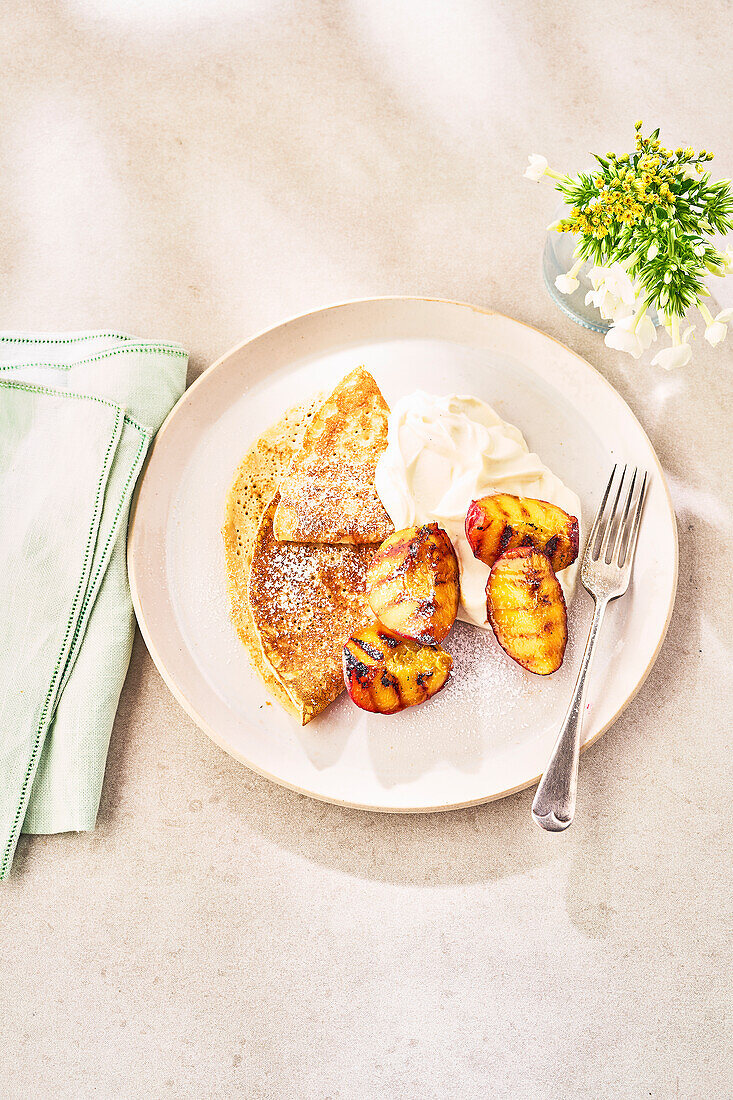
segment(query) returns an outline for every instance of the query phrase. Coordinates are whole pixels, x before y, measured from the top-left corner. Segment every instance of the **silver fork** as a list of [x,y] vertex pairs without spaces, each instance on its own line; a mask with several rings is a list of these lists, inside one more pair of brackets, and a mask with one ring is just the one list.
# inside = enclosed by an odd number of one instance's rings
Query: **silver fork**
[[[613,469],[587,541],[581,568],[581,578],[585,587],[594,599],[595,607],[589,634],[574,691],[550,759],[538,787],[532,806],[532,815],[537,824],[548,831],[562,831],[570,825],[574,817],[577,789],[578,763],[588,674],[598,635],[608,604],[626,593],[629,585],[648,479],[647,473],[634,469],[622,509],[619,504],[629,468],[623,467],[610,512],[604,522],[604,514],[619,468],[617,463]],[[640,478],[640,486],[634,503],[634,491]]]

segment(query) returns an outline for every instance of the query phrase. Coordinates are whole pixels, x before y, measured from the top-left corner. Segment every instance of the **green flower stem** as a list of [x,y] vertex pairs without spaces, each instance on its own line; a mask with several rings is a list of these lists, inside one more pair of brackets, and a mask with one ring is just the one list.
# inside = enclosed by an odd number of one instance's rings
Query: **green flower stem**
[[641,320],[646,313],[646,305],[643,305],[637,312],[634,316],[633,325],[632,323],[631,332],[636,333],[637,328]]
[[543,174],[557,181],[562,184],[566,184],[571,182],[570,177],[555,170],[548,167]]

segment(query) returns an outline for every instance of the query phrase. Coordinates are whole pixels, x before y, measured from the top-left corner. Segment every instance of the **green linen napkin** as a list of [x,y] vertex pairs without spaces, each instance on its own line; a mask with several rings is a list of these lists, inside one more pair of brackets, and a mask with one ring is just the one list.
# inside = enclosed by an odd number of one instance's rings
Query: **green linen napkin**
[[188,355],[178,344],[146,342],[115,333],[75,333],[59,335],[0,334],[0,879],[7,877],[20,832],[45,833],[93,829],[99,804],[110,733],[130,657],[134,624],[125,560],[127,522],[133,489],[155,432],[184,389]]

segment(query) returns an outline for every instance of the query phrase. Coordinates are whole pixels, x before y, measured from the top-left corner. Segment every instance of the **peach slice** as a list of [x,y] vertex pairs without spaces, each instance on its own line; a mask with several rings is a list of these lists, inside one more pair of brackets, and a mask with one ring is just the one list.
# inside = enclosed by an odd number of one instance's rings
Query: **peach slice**
[[366,577],[367,595],[372,611],[388,629],[401,636],[430,644],[439,643],[447,636],[456,618],[459,600],[459,573],[457,559],[449,535],[435,523],[397,531],[384,541],[372,560]]
[[486,497],[471,503],[466,518],[466,536],[476,557],[490,567],[506,551],[522,546],[531,546],[547,555],[556,572],[569,566],[577,558],[579,542],[578,520],[549,502],[502,493]]
[[531,547],[520,547],[506,552],[494,562],[487,584],[487,614],[498,642],[511,658],[533,673],[546,676],[556,671],[562,663],[567,642],[567,614],[562,590],[547,556]]
[[389,715],[421,703],[435,695],[447,683],[453,663],[449,654],[438,645],[421,645],[413,640],[400,638],[374,620],[353,633],[343,650],[343,663],[345,684],[352,701],[363,710]]

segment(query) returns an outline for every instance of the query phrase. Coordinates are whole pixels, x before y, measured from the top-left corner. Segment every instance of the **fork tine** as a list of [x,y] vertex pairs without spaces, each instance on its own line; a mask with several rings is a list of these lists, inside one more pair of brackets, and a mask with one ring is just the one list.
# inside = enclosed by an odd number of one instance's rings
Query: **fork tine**
[[627,496],[622,516],[619,522],[615,539],[611,554],[611,561],[619,564],[623,535],[629,526],[627,522],[630,512],[632,499],[637,479],[638,472],[638,468],[635,468]]
[[636,546],[642,512],[648,481],[648,474],[646,471],[640,489],[626,551],[624,563],[624,569],[630,569],[632,565]]
[[606,558],[611,536],[614,520],[616,516],[619,502],[628,468],[628,466],[624,465],[615,498],[604,532],[599,554],[599,561],[603,562]]
[[608,498],[618,466],[619,465],[615,463],[609,479],[602,499],[597,510],[593,524],[587,541],[585,554],[587,558],[592,559],[594,545]]

